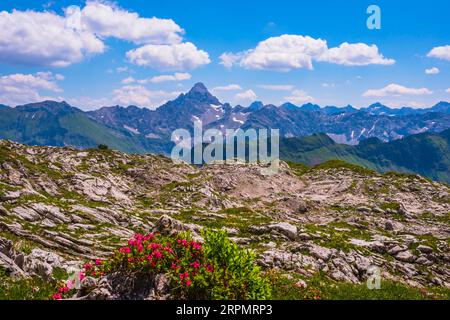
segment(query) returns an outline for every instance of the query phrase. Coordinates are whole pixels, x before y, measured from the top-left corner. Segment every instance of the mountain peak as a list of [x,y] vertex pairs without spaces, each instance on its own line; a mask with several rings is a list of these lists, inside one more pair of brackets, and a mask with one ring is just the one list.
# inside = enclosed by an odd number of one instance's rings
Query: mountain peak
[[264,106],[264,104],[260,101],[255,101],[249,105],[248,108],[250,110],[255,111],[263,108]]
[[210,93],[204,84],[200,82],[197,82],[186,95],[186,97],[200,101],[206,103],[217,105],[221,104],[219,100],[214,96]]
[[379,102],[375,102],[377,103],[374,103],[369,106],[368,105],[368,109],[384,108],[388,108],[386,106]]
[[208,90],[205,85],[201,82],[196,82],[189,92],[190,93],[208,93]]

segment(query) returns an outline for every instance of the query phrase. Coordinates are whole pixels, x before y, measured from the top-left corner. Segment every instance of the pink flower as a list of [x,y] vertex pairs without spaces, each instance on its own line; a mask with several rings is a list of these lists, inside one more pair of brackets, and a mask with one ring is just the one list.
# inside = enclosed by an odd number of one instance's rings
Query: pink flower
[[85,271],[86,270],[90,270],[92,267],[92,265],[88,263],[87,262],[84,266]]
[[190,264],[192,267],[196,269],[199,268],[200,264],[198,261],[196,261]]
[[202,249],[202,245],[200,243],[194,242],[193,241],[192,245],[195,250],[200,250]]
[[208,264],[207,266],[206,264],[206,270],[209,272],[213,272],[214,270],[213,266]]
[[81,281],[86,277],[84,273],[79,273],[79,280]]
[[53,295],[53,299],[56,300],[61,300],[62,299],[62,295],[59,293],[57,293]]
[[120,249],[120,252],[125,253],[127,254],[131,252],[131,249],[128,247],[124,247]]
[[148,241],[153,239],[154,238],[154,234],[152,233],[149,234],[144,237],[144,241]]
[[170,247],[167,247],[163,248],[163,250],[173,254],[174,253],[173,249],[170,248]]
[[102,264],[102,260],[98,259],[96,259],[95,262],[96,265],[98,266]]
[[137,247],[137,250],[140,252],[142,252],[143,248],[142,244],[140,242]]
[[186,286],[190,286],[192,282],[190,281],[192,280],[188,280],[185,282]]
[[163,256],[163,254],[159,251],[157,250],[153,252],[153,256],[156,258],[162,258]]
[[150,243],[152,244],[149,244],[147,248],[153,250],[160,249],[158,248],[163,247],[159,244],[155,243]]

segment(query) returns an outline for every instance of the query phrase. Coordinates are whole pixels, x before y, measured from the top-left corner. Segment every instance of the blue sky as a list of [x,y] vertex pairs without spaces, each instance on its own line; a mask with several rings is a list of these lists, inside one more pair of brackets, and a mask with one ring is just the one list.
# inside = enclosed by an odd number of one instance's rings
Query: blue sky
[[[450,10],[450,2],[446,0],[426,1],[278,1],[274,3],[255,1],[179,1],[161,2],[137,0],[109,2],[103,1],[28,1],[17,0],[0,2],[0,103],[14,105],[46,99],[64,100],[83,109],[97,108],[106,105],[136,105],[153,108],[187,90],[196,82],[201,81],[224,102],[246,105],[255,100],[278,104],[288,101],[298,104],[312,102],[322,105],[353,105],[361,108],[378,100],[392,107],[410,106],[415,107],[430,106],[441,100],[450,101],[450,33],[446,19]],[[372,3],[381,8],[381,30],[368,30],[366,9]]]

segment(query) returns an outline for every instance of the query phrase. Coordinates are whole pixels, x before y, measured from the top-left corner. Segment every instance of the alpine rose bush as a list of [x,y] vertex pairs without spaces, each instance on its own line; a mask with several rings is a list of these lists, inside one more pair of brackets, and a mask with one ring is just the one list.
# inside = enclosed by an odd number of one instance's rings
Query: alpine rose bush
[[[259,268],[255,266],[253,261],[254,257],[250,252],[242,250],[229,240],[224,232],[204,231],[205,243],[192,240],[188,233],[181,233],[170,237],[159,234],[137,234],[124,246],[116,250],[108,260],[97,260],[85,264],[83,270],[79,275],[79,281],[88,276],[98,278],[114,272],[133,273],[167,274],[170,278],[172,297],[179,299],[266,299],[270,297],[270,290],[269,283],[262,278]],[[58,300],[73,296],[76,292],[73,279],[61,285],[52,298]]]

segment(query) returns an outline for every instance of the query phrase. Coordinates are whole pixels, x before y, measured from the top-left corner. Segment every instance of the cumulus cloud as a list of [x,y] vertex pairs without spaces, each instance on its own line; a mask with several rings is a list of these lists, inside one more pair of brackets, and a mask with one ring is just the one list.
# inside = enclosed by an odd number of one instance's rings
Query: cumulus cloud
[[292,85],[272,85],[265,84],[261,85],[258,85],[258,87],[266,90],[281,91],[290,91],[294,89],[294,86]]
[[89,32],[73,28],[67,25],[67,21],[64,17],[48,12],[20,11],[14,10],[10,13],[5,11],[0,12],[0,62],[16,64],[48,66],[57,67],[65,67],[69,65],[80,61],[88,55],[98,54],[104,52],[105,48],[104,43],[93,34]]
[[250,89],[239,93],[238,93],[234,96],[236,100],[241,101],[252,101],[256,100],[257,96],[253,90]]
[[146,66],[161,71],[178,71],[191,70],[211,62],[208,53],[202,50],[199,50],[193,43],[188,42],[172,45],[146,45],[139,48],[128,51],[126,55],[130,62],[140,66]]
[[450,61],[450,45],[448,45],[444,46],[434,47],[427,55],[427,57],[429,57],[441,59]]
[[127,11],[109,2],[92,1],[88,1],[83,9],[77,6],[71,6],[66,9],[66,16],[69,24],[75,28],[88,31],[101,37],[112,37],[133,42],[137,44],[171,44],[181,42],[184,30],[171,19],[147,18],[142,18],[136,13]]
[[335,48],[328,48],[327,41],[306,36],[285,34],[277,37],[272,37],[260,42],[254,49],[239,52],[235,53],[229,52],[224,53],[220,56],[221,64],[228,68],[236,65],[246,69],[267,70],[286,72],[295,69],[313,69],[313,61],[320,61],[348,66],[361,66],[374,64],[385,65],[395,64],[395,60],[384,58],[376,45],[369,45],[362,43],[350,44],[346,42]]
[[445,91],[448,93],[450,93],[450,88],[449,88]]
[[437,67],[433,67],[429,69],[424,70],[426,71],[424,72],[429,75],[439,74],[440,72],[440,71]]
[[[127,53],[132,63],[163,69],[177,70],[191,69],[210,62],[207,52],[199,50],[191,43],[182,43],[184,30],[171,19],[147,18],[141,17],[136,13],[125,10],[112,3],[104,1],[87,1],[85,7],[73,6],[66,7],[62,16],[52,12],[22,11],[14,10],[10,12],[4,11],[0,12],[0,62],[15,64],[61,67],[66,67],[72,64],[77,63],[90,56],[103,53],[106,49],[104,41],[108,38],[115,38],[144,46]],[[127,71],[127,67],[119,67],[117,73]],[[161,55],[170,54],[165,59],[161,59]]]
[[191,79],[191,74],[187,73],[175,73],[172,75],[165,75],[155,76],[149,79],[150,82],[153,83],[157,83],[173,81],[183,81]]
[[242,87],[240,85],[236,84],[229,84],[231,85],[222,86],[218,86],[213,88],[212,91],[214,92],[231,91],[242,90]]
[[5,75],[0,77],[0,103],[12,106],[20,105],[25,103],[36,102],[49,99],[55,99],[60,100],[60,98],[53,98],[41,95],[43,91],[58,93],[63,91],[56,82],[60,78],[59,75],[55,75],[50,72],[39,72],[35,74],[15,74]]
[[328,49],[328,50],[318,57],[318,61],[322,61],[346,66],[355,66],[378,65],[390,65],[395,64],[395,60],[391,59],[386,59],[379,51],[378,47],[375,45],[369,45],[361,43],[350,44],[346,42],[337,47]]
[[240,53],[224,52],[219,58],[220,60],[220,64],[227,68],[231,68],[232,67],[236,64],[238,64],[245,54],[246,53]]
[[428,95],[434,93],[426,88],[409,88],[401,85],[395,84],[390,84],[384,88],[378,89],[370,89],[363,93],[363,97],[382,97],[391,96],[412,95]]
[[155,109],[169,100],[177,97],[181,92],[168,92],[161,90],[150,90],[145,87],[141,85],[127,85],[117,89],[113,91],[114,97],[114,101],[119,104],[124,105],[135,105],[152,109]]
[[295,90],[293,91],[292,91],[291,95],[284,98],[285,100],[294,104],[300,105],[306,103],[315,101],[313,100],[315,99],[311,96],[307,94],[308,93],[302,90]]
[[303,68],[312,69],[312,62],[313,58],[323,53],[327,48],[326,41],[319,39],[314,39],[308,36],[288,35],[281,35],[283,36],[269,38],[259,43],[256,48],[241,53],[235,54],[227,53],[228,62],[224,61],[222,56],[222,64],[234,64],[238,62],[239,66],[248,69],[265,69],[285,72],[294,69]]

